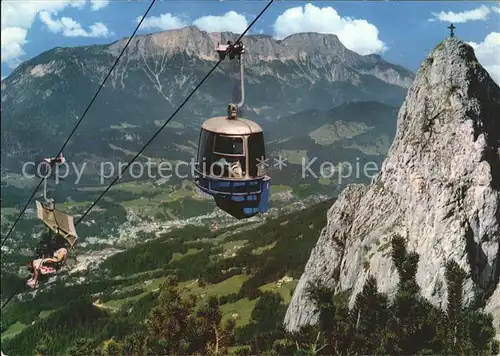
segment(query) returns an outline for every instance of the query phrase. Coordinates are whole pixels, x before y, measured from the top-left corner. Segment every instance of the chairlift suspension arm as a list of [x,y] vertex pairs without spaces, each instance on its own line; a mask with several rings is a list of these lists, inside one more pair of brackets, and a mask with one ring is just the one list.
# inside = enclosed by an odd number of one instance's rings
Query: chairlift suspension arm
[[44,186],[43,191],[43,195],[45,202],[48,202],[49,201],[47,197],[47,175],[44,179],[44,183],[43,181]]
[[47,180],[48,176],[47,175],[44,179],[44,186],[43,197],[46,203],[50,209],[54,209],[54,199],[50,198],[47,197]]

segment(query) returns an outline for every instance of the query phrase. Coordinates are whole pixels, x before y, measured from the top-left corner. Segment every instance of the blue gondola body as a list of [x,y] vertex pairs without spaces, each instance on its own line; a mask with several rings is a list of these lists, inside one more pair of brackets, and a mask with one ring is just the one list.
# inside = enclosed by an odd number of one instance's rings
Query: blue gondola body
[[271,178],[267,176],[246,180],[233,180],[209,177],[198,172],[195,178],[195,184],[201,191],[214,197],[217,206],[224,210],[234,217],[240,219],[249,218],[258,214],[267,212],[269,208],[269,194],[271,183]]

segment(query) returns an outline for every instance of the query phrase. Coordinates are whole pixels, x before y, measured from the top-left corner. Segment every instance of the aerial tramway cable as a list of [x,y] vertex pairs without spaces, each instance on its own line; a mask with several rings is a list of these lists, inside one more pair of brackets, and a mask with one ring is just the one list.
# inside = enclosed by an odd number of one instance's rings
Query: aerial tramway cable
[[[100,85],[98,89],[89,103],[75,126],[70,134],[67,138],[56,157],[60,155],[79,126],[100,92],[104,85],[107,80],[118,63],[118,62],[122,56],[144,20],[156,1],[157,0],[152,0],[151,3],[142,17],[131,36],[128,40],[124,47],[106,76]],[[34,197],[36,193],[46,178],[42,178],[28,200],[8,232],[6,236],[2,241],[2,247],[12,232],[29,205]]]
[[[74,226],[79,224],[88,214],[97,203],[118,180],[121,176],[159,134],[173,118],[184,106],[188,101],[208,78],[217,68],[223,59],[221,57],[211,70],[207,73],[196,87],[192,91],[180,105],[142,148],[127,164],[117,176],[100,195],[77,221]],[[128,45],[156,0],[152,0],[152,2],[136,28],[133,34],[122,51],[115,63],[101,85],[98,91],[87,108],[84,113],[85,114],[101,89]],[[241,40],[259,18],[261,17],[274,1],[275,0],[270,0],[263,9],[247,27],[235,42],[236,43],[240,42]],[[2,242],[2,246],[17,222],[26,209],[29,203],[44,180],[41,180],[38,186],[33,193],[31,197],[6,237]],[[83,114],[78,123],[71,134],[66,141],[61,150],[62,151],[83,118]],[[1,310],[3,310],[16,293],[15,293],[2,305]]]

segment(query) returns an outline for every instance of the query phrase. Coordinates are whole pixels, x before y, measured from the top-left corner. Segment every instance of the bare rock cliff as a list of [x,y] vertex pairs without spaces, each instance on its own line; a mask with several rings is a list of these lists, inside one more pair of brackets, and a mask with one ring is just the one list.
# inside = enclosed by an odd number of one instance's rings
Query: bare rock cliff
[[398,117],[397,133],[380,173],[369,186],[353,185],[345,189],[328,213],[328,222],[312,252],[292,299],[285,318],[285,327],[291,331],[315,322],[314,307],[305,296],[305,288],[310,281],[318,280],[339,291],[352,289],[351,303],[361,289],[368,274],[375,275],[380,291],[392,295],[399,279],[390,257],[390,239],[396,232],[407,239],[409,249],[420,254],[417,277],[423,295],[436,306],[445,307],[446,291],[444,265],[447,260],[454,259],[468,274],[465,290],[465,302],[472,299],[474,285],[484,290],[488,299],[485,310],[493,313],[496,327],[500,324],[500,302],[498,284],[500,274],[499,251],[500,217],[500,89],[477,61],[473,49],[463,42],[454,38],[447,38],[434,49],[422,64],[401,108]]
[[[414,74],[403,67],[386,62],[383,58],[377,55],[360,55],[344,47],[336,35],[330,34],[308,33],[296,33],[282,40],[277,40],[268,35],[246,35],[243,41],[248,50],[244,58],[246,67],[253,66],[253,71],[269,71],[268,63],[273,61],[294,63],[302,69],[313,80],[325,75],[323,71],[318,72],[318,68],[327,69],[331,80],[345,80],[362,75],[371,75],[387,83],[408,89],[414,78]],[[235,41],[240,35],[228,32],[220,32],[208,33],[193,26],[134,37],[127,50],[127,57],[138,59],[146,57],[168,57],[181,52],[198,57],[204,60],[215,61],[219,59],[215,51],[218,43],[224,44],[228,41]],[[125,38],[109,46],[108,51],[117,56],[129,38]]]

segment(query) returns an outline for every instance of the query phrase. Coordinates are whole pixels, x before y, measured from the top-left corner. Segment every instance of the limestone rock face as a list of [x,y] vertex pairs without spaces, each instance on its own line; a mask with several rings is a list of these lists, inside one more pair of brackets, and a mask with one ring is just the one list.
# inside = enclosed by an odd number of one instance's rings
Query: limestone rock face
[[[387,83],[405,88],[409,87],[414,78],[413,73],[403,67],[388,63],[381,57],[377,55],[360,55],[344,47],[336,35],[330,34],[308,33],[296,33],[282,40],[277,40],[267,35],[251,35],[245,36],[243,41],[247,49],[245,56],[245,65],[255,71],[270,74],[274,74],[263,62],[270,62],[277,61],[285,63],[293,63],[301,67],[306,65],[304,72],[308,79],[317,80],[325,76],[337,81],[348,81],[354,83],[360,80],[360,74],[373,76]],[[205,60],[217,61],[219,57],[215,51],[218,43],[224,44],[228,41],[235,41],[240,35],[228,32],[218,32],[208,33],[193,26],[160,32],[149,35],[137,36],[131,42],[127,51],[127,58],[136,58],[165,56],[169,57],[176,53],[185,52],[190,55],[194,55]],[[108,51],[114,55],[118,55],[129,38],[125,38],[109,46]],[[321,72],[321,68],[328,68],[327,72]]]
[[477,61],[472,47],[454,38],[448,38],[438,45],[423,62],[399,112],[396,135],[382,168],[369,186],[354,185],[346,188],[328,212],[328,223],[314,248],[293,296],[285,318],[285,327],[292,332],[303,325],[314,323],[317,317],[305,291],[308,282],[319,280],[338,291],[352,289],[351,305],[369,273],[376,277],[380,291],[392,295],[399,279],[390,257],[390,240],[396,232],[407,239],[409,250],[418,252],[420,256],[417,278],[423,296],[439,307],[445,307],[447,294],[443,267],[447,260],[454,259],[468,274],[465,288],[465,302],[472,300],[474,284],[483,289],[489,297],[486,310],[494,313],[496,328],[500,323],[500,295],[497,287],[500,274],[499,251],[500,217],[500,89]]

